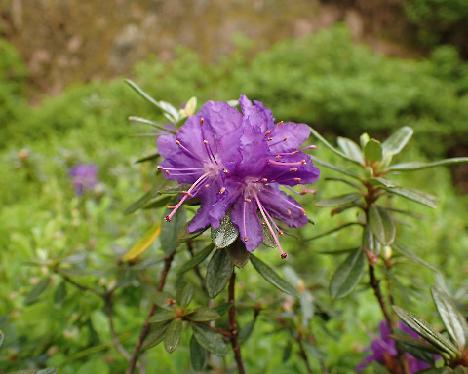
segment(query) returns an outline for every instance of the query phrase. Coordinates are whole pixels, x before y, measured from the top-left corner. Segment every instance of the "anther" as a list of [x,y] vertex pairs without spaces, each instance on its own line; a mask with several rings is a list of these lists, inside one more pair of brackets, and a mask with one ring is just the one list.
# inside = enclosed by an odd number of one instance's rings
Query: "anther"
[[209,144],[208,140],[204,139],[203,142],[205,144]]
[[204,121],[204,117],[201,117],[200,120],[200,125],[203,125],[205,120]]
[[249,198],[245,198],[244,201],[250,203],[253,201]]
[[225,192],[226,188],[225,187],[221,187],[219,191],[219,194],[223,194]]
[[295,172],[299,169],[295,167],[291,168],[290,167],[289,171],[294,172]]
[[284,236],[284,232],[281,230],[279,230],[278,233],[279,236]]
[[168,214],[165,218],[165,221],[170,222],[171,220],[171,219]]
[[259,180],[263,183],[269,182],[268,181],[268,179],[266,178],[262,178]]
[[272,137],[268,137],[267,140],[267,141],[271,141],[274,139]]
[[290,209],[289,210],[288,208],[287,213],[290,217],[292,214],[292,210]]
[[264,135],[267,136],[271,134],[271,130],[266,130],[268,131],[265,131]]
[[284,121],[281,121],[276,124],[279,126],[280,126],[284,124]]
[[296,177],[292,179],[295,181],[296,182],[301,182],[301,178]]
[[243,238],[244,242],[248,242],[249,241],[249,237],[246,236]]
[[225,174],[229,173],[229,170],[225,168],[224,167],[223,171]]
[[289,256],[288,255],[286,252],[282,252],[281,254],[281,258],[284,259],[285,259]]
[[275,159],[279,160],[280,158],[281,160],[281,155],[277,154],[276,156],[275,154]]
[[206,185],[203,187],[208,188],[210,187],[210,184],[204,184]]

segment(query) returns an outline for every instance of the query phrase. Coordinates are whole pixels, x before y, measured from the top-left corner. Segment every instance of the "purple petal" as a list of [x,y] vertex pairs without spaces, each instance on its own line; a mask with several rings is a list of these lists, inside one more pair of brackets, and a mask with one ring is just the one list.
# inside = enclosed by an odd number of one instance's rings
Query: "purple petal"
[[276,186],[269,185],[271,186],[265,188],[258,193],[259,199],[263,205],[272,216],[284,222],[291,227],[300,227],[307,224],[308,220],[304,210],[294,199],[283,192]]
[[245,95],[241,95],[239,101],[242,112],[244,116],[244,126],[250,126],[259,130],[263,134],[268,130],[272,130],[274,127],[274,118],[271,111],[267,108],[259,101],[255,101],[252,103]]
[[271,140],[269,142],[271,151],[276,154],[286,152],[290,152],[298,149],[308,138],[310,133],[310,127],[304,124],[298,124],[290,122],[285,123],[281,123],[275,126],[270,135]]
[[234,204],[231,213],[231,221],[238,227],[241,239],[245,244],[248,251],[252,252],[256,247],[262,243],[263,239],[263,235],[262,228],[257,215],[257,207],[254,201],[249,202],[245,201],[243,197],[239,197]]

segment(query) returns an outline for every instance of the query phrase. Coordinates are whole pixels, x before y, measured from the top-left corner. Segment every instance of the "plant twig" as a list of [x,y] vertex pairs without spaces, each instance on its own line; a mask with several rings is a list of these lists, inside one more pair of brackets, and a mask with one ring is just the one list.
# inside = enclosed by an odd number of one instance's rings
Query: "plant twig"
[[[200,281],[201,286],[203,290],[207,295],[208,293],[203,276],[198,265],[197,264],[194,268],[195,273],[197,277]],[[189,240],[186,242],[187,248],[192,258],[194,255],[193,244],[191,240]]]
[[[150,321],[151,317],[155,314],[157,308],[157,304],[152,304],[147,316],[141,328],[137,343],[132,354],[130,358],[129,366],[126,373],[129,374],[133,374],[135,371],[137,365],[138,359],[141,353],[144,341],[149,333],[150,327]],[[175,254],[175,251],[167,256],[164,260],[164,266],[159,280],[158,291],[163,291],[169,271],[170,271]]]
[[303,360],[306,367],[307,373],[312,374],[312,368],[307,354],[304,347],[301,334],[297,332],[295,334],[293,331],[294,338],[298,346],[299,350],[299,354],[302,359]]
[[231,334],[230,335],[230,340],[231,344],[238,370],[238,374],[245,374],[245,369],[238,340],[238,328],[236,318],[235,292],[235,287],[236,275],[233,270],[229,283],[228,290],[228,302],[230,306],[229,309],[229,325]]

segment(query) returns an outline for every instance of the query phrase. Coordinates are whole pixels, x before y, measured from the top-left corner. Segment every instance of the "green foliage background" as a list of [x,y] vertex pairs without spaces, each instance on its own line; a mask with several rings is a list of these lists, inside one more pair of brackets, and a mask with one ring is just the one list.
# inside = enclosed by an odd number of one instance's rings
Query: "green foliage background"
[[[86,284],[104,287],[124,278],[129,285],[119,290],[115,306],[116,328],[121,333],[125,345],[132,346],[139,326],[151,300],[150,289],[161,266],[156,262],[147,266],[128,268],[118,264],[119,259],[153,222],[161,221],[162,210],[153,210],[126,216],[121,212],[155,183],[154,168],[148,164],[134,164],[137,157],[154,151],[154,138],[134,136],[145,129],[135,128],[126,121],[129,114],[158,119],[158,114],[127,87],[122,79],[71,87],[59,96],[46,99],[36,107],[27,106],[24,95],[25,71],[12,46],[0,41],[0,167],[0,327],[7,337],[0,353],[0,372],[55,365],[63,373],[115,373],[124,371],[125,361],[113,350],[101,300],[68,285],[66,298],[57,297],[59,279],[48,267],[33,264],[59,258],[70,263],[74,277]],[[306,123],[330,135],[346,135],[355,139],[364,130],[378,138],[403,125],[412,126],[416,132],[408,157],[422,160],[445,154],[452,146],[467,146],[468,100],[468,66],[450,46],[437,49],[426,59],[412,60],[376,55],[367,48],[353,43],[345,28],[335,27],[306,38],[282,43],[255,55],[248,41],[241,41],[237,52],[213,65],[205,65],[190,51],[180,50],[176,59],[165,64],[152,57],[136,66],[133,78],[155,97],[182,105],[192,95],[198,96],[199,102],[209,99],[234,99],[242,92],[272,107],[276,117]],[[355,218],[346,213],[331,219],[329,210],[315,207],[311,198],[303,198],[302,202],[318,224],[300,230],[297,237],[284,240],[284,247],[290,254],[287,264],[292,266],[313,292],[317,311],[326,311],[326,319],[318,313],[311,323],[320,352],[311,352],[312,357],[323,355],[325,362],[337,373],[353,372],[381,318],[370,291],[362,286],[360,292],[339,301],[330,300],[327,287],[338,258],[319,252],[352,247],[359,231],[352,229],[309,244],[305,239]],[[439,268],[457,294],[459,303],[467,307],[466,223],[467,197],[456,192],[448,170],[419,171],[405,184],[430,192],[439,197],[439,207],[435,210],[410,207],[425,217],[417,221],[404,221],[403,236],[406,243],[420,257]],[[301,372],[302,364],[296,355],[283,361],[286,337],[272,329],[266,312],[256,325],[254,334],[242,349],[252,372],[279,373]],[[427,292],[434,279],[433,272],[400,257],[398,298],[406,307],[430,320],[437,320]],[[101,183],[98,193],[75,198],[67,170],[77,163],[98,164]],[[170,357],[161,346],[148,352],[147,371],[179,373],[188,371],[188,350],[186,343]],[[257,300],[283,300],[283,295],[260,279],[249,266],[240,275],[242,297],[247,304]],[[256,254],[280,270],[284,265],[274,249],[260,248]],[[32,288],[45,278],[51,279],[40,298],[25,306],[25,299]],[[322,180],[316,185],[320,198],[335,193],[324,179],[332,173],[324,170]],[[144,261],[162,258],[157,242],[144,256]],[[318,157],[333,162],[334,156],[319,148]],[[412,15],[418,13],[415,1]]]

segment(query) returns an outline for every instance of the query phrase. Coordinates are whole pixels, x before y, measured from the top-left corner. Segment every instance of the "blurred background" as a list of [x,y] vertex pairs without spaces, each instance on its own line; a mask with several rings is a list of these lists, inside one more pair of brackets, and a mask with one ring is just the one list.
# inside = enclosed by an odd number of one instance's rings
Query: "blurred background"
[[[403,125],[416,129],[409,156],[421,160],[468,155],[468,0],[294,0],[210,0],[0,0],[0,284],[0,327],[6,334],[5,346],[0,352],[0,371],[57,366],[65,373],[122,372],[125,363],[107,344],[109,337],[100,302],[71,289],[63,300],[57,294],[60,282],[49,266],[52,261],[69,261],[77,276],[92,284],[103,286],[115,282],[115,265],[118,259],[159,215],[152,211],[124,216],[123,210],[154,184],[154,167],[149,164],[134,164],[139,157],[154,152],[154,137],[144,137],[141,129],[127,123],[130,114],[159,120],[161,115],[128,88],[123,79],[130,77],[155,97],[181,106],[193,95],[201,103],[208,99],[236,99],[242,92],[271,106],[277,119],[308,123],[332,140],[338,135],[356,139],[365,130],[380,139]],[[439,209],[430,212],[416,225],[405,227],[409,236],[417,234],[417,254],[441,268],[448,279],[466,300],[467,248],[466,216],[468,183],[468,167],[462,166],[448,170],[418,172],[408,185],[419,187],[440,197]],[[316,332],[327,355],[323,360],[338,373],[353,372],[380,318],[368,292],[362,292],[351,300],[331,302],[326,289],[334,266],[333,259],[313,252],[301,253],[289,242],[288,252],[293,252],[291,264],[314,290],[323,306],[337,310],[341,318]],[[281,339],[271,335],[263,340],[251,339],[246,356],[253,370],[276,373],[301,370],[298,362],[270,359]],[[121,332],[135,330],[146,307],[136,275],[134,289],[122,291],[117,324]],[[152,354],[161,369],[176,373],[185,372],[187,352],[176,353],[179,365],[159,347]],[[86,193],[77,189],[72,169],[78,165],[91,165],[95,174]],[[345,220],[346,216],[330,220],[329,213],[306,201],[319,222],[312,232],[324,231]],[[317,250],[349,245],[339,236],[322,241]],[[419,292],[434,275],[422,271],[421,280],[411,285]],[[327,195],[327,184],[322,180],[317,186],[320,194]],[[350,305],[361,305],[358,322]],[[412,301],[427,299],[426,289]],[[157,256],[158,243],[146,255]],[[426,308],[420,307],[429,320],[434,316]],[[333,157],[321,149],[320,158]]]

